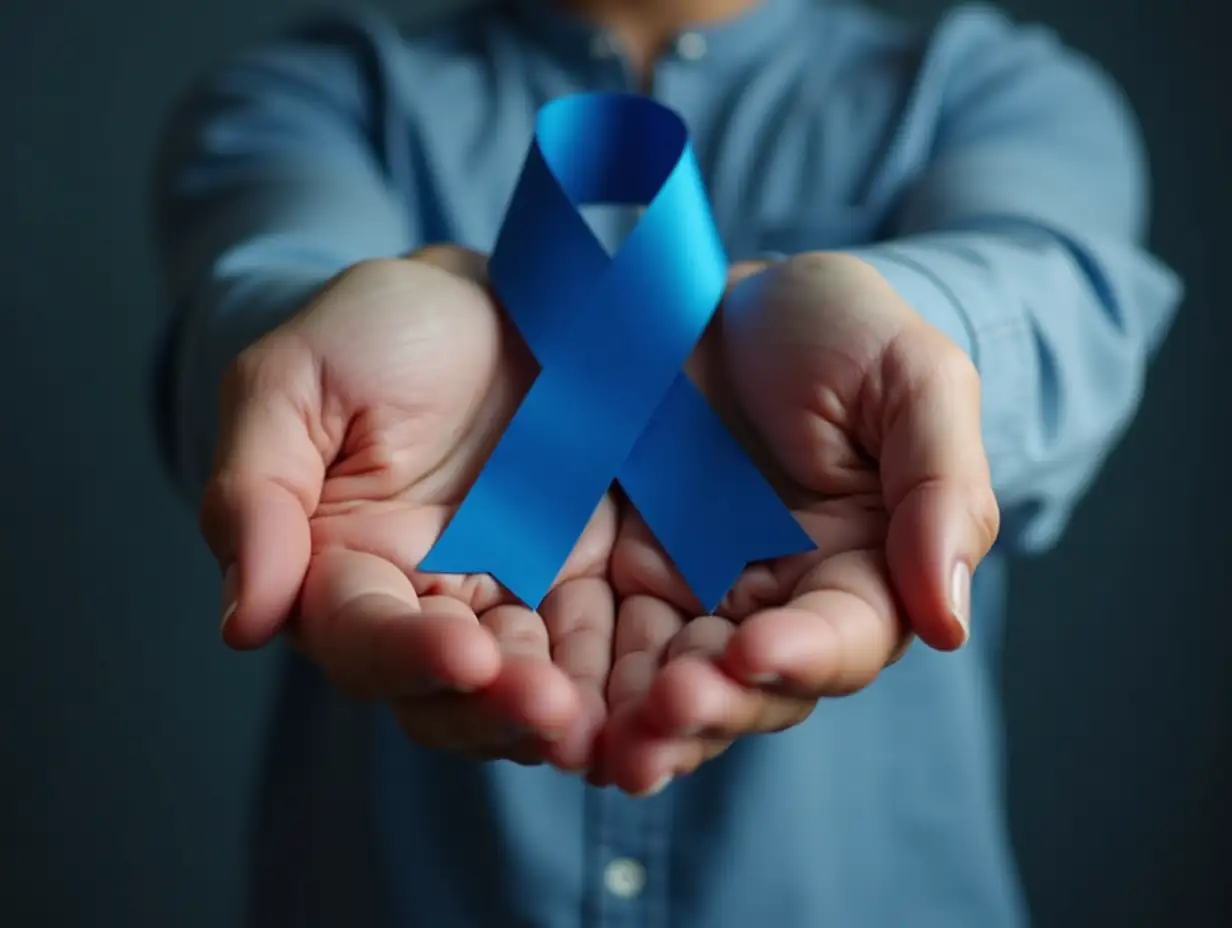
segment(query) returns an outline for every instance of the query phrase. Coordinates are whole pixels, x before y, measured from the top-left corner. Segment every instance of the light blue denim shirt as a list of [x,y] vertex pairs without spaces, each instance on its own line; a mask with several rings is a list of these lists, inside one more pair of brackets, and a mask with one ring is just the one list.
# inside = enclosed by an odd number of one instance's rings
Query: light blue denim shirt
[[[729,257],[843,248],[875,262],[909,302],[971,353],[983,378],[983,430],[1006,526],[1000,544],[975,578],[973,643],[952,656],[917,647],[862,694],[823,705],[808,722],[784,734],[748,739],[657,797],[638,801],[543,768],[475,764],[406,745],[386,713],[342,702],[306,664],[289,657],[262,787],[252,913],[257,925],[592,928],[1000,928],[1025,922],[1004,820],[995,671],[1006,553],[1047,547],[1136,409],[1147,364],[1179,301],[1180,283],[1143,248],[1148,176],[1134,121],[1118,91],[1096,67],[1040,29],[1020,27],[989,7],[961,7],[929,29],[915,29],[854,5],[766,0],[740,19],[683,33],[654,67],[652,93],[686,118]],[[373,14],[323,20],[228,62],[198,86],[171,120],[160,164],[158,217],[163,266],[175,315],[157,391],[165,453],[189,493],[201,490],[214,434],[219,373],[242,346],[289,315],[327,278],[353,262],[443,240],[490,250],[542,102],[576,90],[635,90],[630,72],[606,35],[539,0],[512,0],[411,33]]]

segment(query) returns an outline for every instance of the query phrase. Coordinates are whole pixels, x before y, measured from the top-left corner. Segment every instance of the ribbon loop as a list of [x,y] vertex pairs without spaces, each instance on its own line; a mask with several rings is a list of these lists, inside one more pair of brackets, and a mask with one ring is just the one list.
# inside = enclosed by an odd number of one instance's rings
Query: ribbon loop
[[[622,94],[584,94],[551,101],[539,113],[535,135],[489,264],[492,286],[543,368],[477,480],[420,569],[429,572],[489,572],[523,602],[538,607],[602,498],[616,479],[705,608],[715,607],[749,561],[807,551],[813,544],[681,369],[717,309],[726,285],[727,265],[686,129],[676,113],[644,97]],[[594,203],[647,205],[642,217],[615,256],[609,258],[578,210]]]

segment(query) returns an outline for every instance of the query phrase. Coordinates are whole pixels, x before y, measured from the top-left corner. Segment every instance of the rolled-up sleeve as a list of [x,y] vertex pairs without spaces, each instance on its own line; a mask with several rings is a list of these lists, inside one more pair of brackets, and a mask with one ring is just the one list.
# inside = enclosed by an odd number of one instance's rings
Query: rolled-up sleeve
[[327,279],[360,260],[406,253],[417,244],[412,211],[380,160],[378,139],[384,127],[363,77],[363,39],[343,25],[308,28],[225,65],[187,94],[168,121],[159,152],[155,198],[157,243],[165,293],[173,314],[158,362],[155,389],[157,431],[163,455],[181,487],[194,499],[206,481],[217,425],[219,384],[226,367],[243,348],[293,314]]
[[1149,360],[1163,338],[1182,295],[1180,281],[1143,246],[1148,197],[1148,173],[1136,123],[1116,86],[1098,69],[1042,31],[1017,28],[998,13],[976,8],[951,17],[941,28],[923,79],[942,82],[945,101],[932,159],[910,185],[889,241],[854,252],[876,266],[907,301],[970,353],[981,374],[984,435],[995,487],[1005,515],[1004,544],[1028,550],[1045,548],[1057,538],[1075,504],[1134,415],[1140,401]]

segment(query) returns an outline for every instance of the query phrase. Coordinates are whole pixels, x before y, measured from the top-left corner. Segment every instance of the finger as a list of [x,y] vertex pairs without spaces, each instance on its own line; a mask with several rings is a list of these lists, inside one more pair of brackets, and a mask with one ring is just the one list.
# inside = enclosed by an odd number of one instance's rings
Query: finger
[[488,687],[473,695],[402,700],[394,708],[403,732],[417,743],[430,747],[458,751],[478,760],[506,759],[527,765],[543,763],[549,746],[571,729],[581,705],[576,689],[562,670],[551,663],[548,635],[541,617],[522,606],[502,605],[489,610],[478,621],[491,634],[501,654],[501,670]]
[[501,655],[496,640],[464,605],[445,598],[418,598],[407,577],[394,566],[374,555],[334,548],[317,555],[308,571],[295,630],[300,645],[345,692],[359,699],[390,700],[449,689],[470,692],[492,684],[501,668]]
[[[732,739],[745,731],[733,717],[754,714],[749,705],[766,701],[765,694],[740,686],[722,673],[706,655],[720,650],[729,633],[720,627],[729,624],[715,617],[704,617],[689,623],[675,641],[685,641],[665,666],[655,674],[644,699],[616,710],[604,734],[603,778],[636,797],[660,793],[672,779],[687,774],[728,747]],[[702,631],[689,633],[696,626],[702,626]]]
[[[703,669],[720,659],[737,628],[733,623],[720,617],[711,615],[693,619],[675,636],[665,652],[664,665],[656,676],[642,704],[641,715],[647,727],[662,734],[695,737],[701,735],[713,713],[707,708],[717,701],[722,701],[730,688],[743,690],[720,672],[708,676]],[[712,692],[715,685],[722,689],[723,693]]]
[[791,597],[806,574],[820,561],[842,552],[881,544],[885,537],[887,519],[884,514],[884,504],[879,493],[812,500],[796,507],[795,515],[814,543],[815,548],[805,553],[748,565],[716,610],[716,614],[737,621],[768,608],[784,605]]
[[778,690],[807,699],[843,696],[865,687],[894,657],[907,633],[883,557],[875,550],[843,553],[821,563],[803,579],[795,597],[786,606],[761,612],[740,625],[723,655],[722,666],[734,680]]
[[581,706],[576,722],[546,751],[550,760],[563,769],[580,770],[590,766],[595,739],[606,717],[605,689],[612,664],[615,605],[611,589],[605,579],[584,578],[564,583],[550,593],[540,610],[546,627],[555,665],[573,681],[578,690]]
[[617,617],[614,645],[614,661],[608,684],[608,704],[613,708],[635,702],[647,692],[658,670],[664,653],[671,640],[685,625],[684,615],[668,603],[650,596],[633,596],[620,603]]
[[542,613],[554,660],[574,681],[601,694],[611,668],[615,617],[615,605],[611,589],[603,579],[583,578],[568,582],[555,589],[545,601]]
[[644,521],[631,507],[625,506],[621,516],[619,529],[612,554],[610,575],[613,588],[621,599],[641,595],[655,598],[691,615],[696,615],[706,610],[681,578]]
[[402,501],[367,508],[362,519],[356,519],[353,512],[345,509],[314,517],[312,524],[314,547],[337,546],[368,551],[393,564],[410,577],[419,595],[446,597],[465,604],[477,615],[512,599],[489,574],[436,574],[420,573],[417,568],[445,527],[451,514],[458,507],[435,504],[422,504],[417,501]]
[[580,701],[576,688],[562,670],[552,663],[547,632],[542,619],[538,614],[523,606],[505,605],[489,610],[479,620],[492,635],[501,653],[502,665],[500,673],[483,694],[484,701],[493,711],[494,721],[512,731],[535,735],[550,741],[561,736],[580,710]]
[[645,702],[644,716],[647,726],[665,734],[714,740],[729,740],[751,733],[780,730],[805,718],[811,710],[813,702],[756,685],[738,682],[718,667],[739,626],[711,615],[691,621],[669,647],[671,659],[657,677]]
[[608,760],[619,761],[632,732],[641,729],[640,706],[658,671],[669,643],[685,624],[684,615],[672,605],[654,597],[638,595],[623,600],[618,606],[613,645],[613,663],[607,684],[608,721],[598,740],[589,779],[594,786],[605,786],[612,782]]
[[[550,661],[542,619],[523,606],[498,606],[475,621],[491,635],[501,656],[500,670],[488,685],[478,690],[400,699],[393,706],[401,728],[408,737],[423,746],[459,752],[477,760],[508,759],[528,766],[544,762],[545,748],[568,728],[576,714],[578,699],[571,683]],[[469,610],[454,600],[440,596],[440,606],[470,615]],[[437,598],[422,600],[430,606]]]
[[894,341],[883,358],[884,396],[881,413],[883,436],[881,471],[891,519],[886,547],[890,569],[916,634],[930,646],[949,650],[963,645],[970,633],[970,587],[972,573],[994,543],[999,529],[999,514],[981,438],[979,377],[970,361],[941,334],[923,326],[924,331],[905,334]]
[[205,491],[199,519],[202,532],[224,572],[223,637],[230,646],[242,649],[258,647],[269,641],[289,618],[310,559],[309,519],[321,490],[324,473],[322,454],[312,440],[307,425],[320,398],[315,378],[310,376],[311,356],[289,341],[270,338],[245,352],[227,374],[221,395],[220,426],[213,474]]
[[714,661],[690,656],[670,663],[657,678],[647,701],[646,726],[661,735],[710,742],[729,742],[745,735],[776,732],[800,723],[810,715],[816,703],[815,698],[766,685],[743,683],[734,679]]
[[603,785],[613,785],[630,795],[639,798],[646,798],[660,794],[676,779],[690,774],[704,763],[723,753],[732,744],[728,738],[712,739],[697,737],[664,736],[650,730],[624,726],[604,733],[604,753]]

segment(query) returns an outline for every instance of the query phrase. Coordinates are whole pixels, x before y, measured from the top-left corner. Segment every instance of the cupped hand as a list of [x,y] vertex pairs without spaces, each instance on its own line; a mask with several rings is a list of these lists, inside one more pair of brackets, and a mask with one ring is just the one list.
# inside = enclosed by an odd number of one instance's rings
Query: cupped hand
[[617,525],[614,504],[604,499],[538,613],[519,604],[489,576],[427,575],[417,568],[455,510],[536,374],[534,360],[491,300],[483,257],[454,248],[431,248],[403,260],[380,260],[356,266],[329,283],[301,313],[242,353],[224,381],[220,435],[212,478],[200,513],[204,535],[226,572],[224,638],[234,648],[260,647],[282,630],[348,695],[389,704],[409,739],[428,747],[584,770],[605,711],[603,690],[610,664],[614,607],[606,573]]
[[713,616],[704,613],[635,512],[625,506],[610,569],[620,601],[608,694],[610,714],[593,780],[637,794],[652,792],[718,754],[740,735],[780,731],[804,721],[821,698],[848,695],[868,685],[918,637],[937,650],[958,649],[968,637],[971,573],[995,541],[1000,521],[981,439],[978,374],[966,354],[907,305],[873,267],[851,256],[815,253],[770,266],[737,266],[722,312],[691,361],[690,374],[777,487],[818,548],[806,554],[750,565]]

